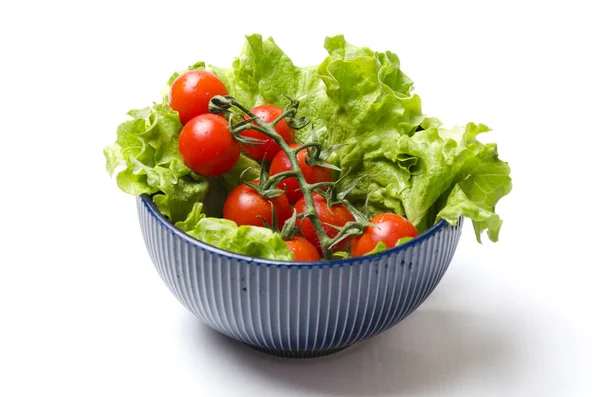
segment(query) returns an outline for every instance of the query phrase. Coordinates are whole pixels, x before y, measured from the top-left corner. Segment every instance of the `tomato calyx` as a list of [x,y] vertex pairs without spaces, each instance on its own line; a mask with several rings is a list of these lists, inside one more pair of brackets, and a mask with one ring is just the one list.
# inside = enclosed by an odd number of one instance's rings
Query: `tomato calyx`
[[335,151],[347,144],[335,144],[326,149],[322,149],[322,146],[318,142],[314,129],[314,126],[311,126],[311,142],[302,145],[295,149],[296,153],[297,153],[304,149],[307,149],[307,154],[306,163],[310,166],[318,166],[340,172],[342,169],[331,163],[326,161]]
[[253,183],[257,181],[245,181],[243,178],[244,174],[249,170],[249,168],[245,169],[240,175],[240,179],[243,181],[242,183],[254,190],[262,197],[268,199],[273,199],[285,194],[287,190],[277,188],[277,184],[272,181],[270,177],[264,160],[261,164],[261,169],[258,181],[258,183]]
[[293,209],[292,215],[284,224],[281,231],[281,236],[284,241],[292,240],[296,236],[300,233],[300,223],[297,221],[305,216],[305,213],[298,214],[296,210],[297,209]]
[[[257,125],[257,121],[261,119],[236,101],[234,97],[229,95],[217,95],[212,98],[208,106],[209,112],[215,114],[229,114],[229,130],[233,135],[235,140],[244,145],[253,146],[257,146],[265,144],[268,140],[241,135],[242,131],[253,130],[263,133],[268,136],[264,128]],[[294,118],[300,102],[286,95],[282,95],[287,98],[290,102],[285,108],[282,114],[273,121],[269,123],[274,126],[284,119],[289,127],[295,130],[303,128],[310,123],[310,119],[304,116],[298,118]],[[240,112],[231,110],[237,108]]]
[[269,229],[275,233],[279,233],[279,230],[277,222],[277,217],[275,207],[272,201],[269,201],[269,202],[271,209],[271,217],[272,221],[270,224],[269,222],[264,216],[260,215],[256,216],[263,222],[263,226],[268,229]]
[[[265,228],[271,229],[274,233],[280,233],[281,237],[284,241],[291,241],[297,236],[301,235],[300,230],[300,225],[298,220],[304,218],[305,213],[298,213],[296,209],[294,208],[291,216],[285,221],[280,229],[278,225],[276,212],[274,204],[270,201],[271,209],[271,215],[272,223],[269,223],[268,220],[261,216],[259,216],[263,223]],[[254,185],[253,189],[258,185]]]
[[289,103],[286,105],[284,113],[273,123],[275,124],[282,119],[285,118],[288,125],[293,129],[298,130],[303,128],[307,126],[310,122],[310,118],[303,116],[298,118],[288,117],[284,115],[289,111],[295,115],[299,107],[299,101],[284,94],[284,97],[289,100]]
[[[332,249],[338,244],[348,238],[362,235],[366,228],[374,225],[369,221],[368,199],[370,195],[369,193],[365,202],[364,211],[359,210],[345,198],[367,175],[362,175],[355,179],[340,191],[340,186],[350,173],[350,169],[332,184],[331,188],[325,191],[318,189],[315,191],[326,200],[327,206],[330,210],[334,206],[344,205],[356,219],[352,222],[347,222],[343,227],[324,222],[325,225],[338,231],[337,235],[332,241],[328,248]],[[339,257],[344,254],[334,251],[333,255]]]
[[[238,112],[234,112],[231,110],[232,106],[232,101],[235,101],[235,97],[227,95],[223,96],[217,95],[210,100],[208,107],[210,113],[228,115],[229,129],[236,141],[244,145],[253,146],[257,146],[266,143],[266,140],[243,136],[240,133],[245,130],[247,126],[250,130],[250,125],[258,119],[258,116],[246,117],[242,117]],[[241,119],[240,122],[236,120]]]
[[342,189],[340,191],[340,186],[350,173],[350,169],[336,181],[333,184],[330,189],[324,191],[318,188],[317,192],[326,199],[328,207],[331,207],[338,204],[342,204],[346,206],[359,222],[361,222],[365,227],[370,225],[369,219],[368,200],[371,193],[367,194],[367,199],[366,199],[363,212],[353,205],[345,198],[349,193],[354,190],[361,181],[367,177],[364,174],[355,179]]
[[348,222],[342,227],[337,226],[329,223],[323,223],[327,226],[337,230],[338,234],[333,238],[328,248],[331,249],[341,242],[351,237],[358,236],[362,235],[365,228],[371,224],[362,220],[357,220],[352,222]]

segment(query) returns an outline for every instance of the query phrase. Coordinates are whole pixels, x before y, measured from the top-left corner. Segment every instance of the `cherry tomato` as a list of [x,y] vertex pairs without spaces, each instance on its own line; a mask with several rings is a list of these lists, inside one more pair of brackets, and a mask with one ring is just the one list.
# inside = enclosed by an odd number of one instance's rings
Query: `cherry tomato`
[[[253,130],[246,130],[239,134],[241,135],[262,140],[266,140],[266,142],[256,146],[248,145],[242,145],[243,150],[251,157],[258,161],[262,161],[264,156],[266,162],[271,162],[275,156],[281,149],[273,139],[269,138],[257,131]],[[251,111],[263,121],[268,123],[272,122],[283,113],[282,109],[273,105],[267,104],[253,108]],[[288,144],[293,144],[295,137],[294,130],[290,128],[285,120],[280,120],[275,126],[276,132],[283,137]]]
[[398,240],[405,237],[416,237],[418,233],[414,226],[404,217],[393,213],[384,213],[376,216],[371,219],[371,223],[375,224],[375,226],[368,226],[363,234],[352,241],[351,256],[362,256],[372,251],[381,240],[388,248],[394,247]]
[[[348,222],[356,221],[354,217],[347,207],[343,204],[336,204],[329,208],[326,199],[317,193],[313,193],[313,198],[317,214],[328,237],[333,238],[340,232],[333,226],[342,227]],[[321,246],[315,229],[311,221],[305,217],[296,221],[301,224],[300,231],[305,238],[314,245],[322,252]],[[350,238],[346,238],[338,243],[333,247],[333,251],[342,251],[347,249],[351,242]],[[303,197],[293,206],[297,213],[302,213],[306,211],[306,203]]]
[[224,84],[215,75],[208,71],[202,69],[185,71],[175,79],[171,87],[169,94],[169,99],[170,107],[179,113],[181,123],[185,125],[190,120],[194,117],[203,114],[209,113],[208,106],[210,99],[216,95],[228,95],[228,92]]
[[294,261],[319,261],[321,258],[319,253],[315,246],[307,240],[299,236],[295,236],[292,240],[284,241],[294,256]]
[[[232,190],[229,194],[224,205],[223,217],[232,220],[239,226],[243,225],[264,226],[261,216],[272,226],[272,213],[271,202],[273,204],[279,229],[281,229],[285,221],[293,215],[287,197],[283,195],[270,199],[262,197],[252,188],[243,183]],[[250,183],[259,184],[256,180]]]
[[[296,156],[300,167],[303,174],[308,183],[315,183],[332,181],[332,169],[317,166],[309,166],[306,162],[308,153],[307,149],[303,149]],[[280,189],[286,190],[286,194],[291,204],[293,204],[303,197],[297,178],[290,177],[283,180],[279,186]],[[292,169],[291,163],[283,150],[277,153],[270,166],[270,175],[274,175],[281,172],[288,171]],[[294,144],[289,147],[294,148],[300,146],[299,144]]]
[[191,169],[198,174],[211,177],[218,176],[230,170],[236,163],[240,155],[240,147],[239,143],[235,141],[228,129],[228,122],[220,116],[208,113],[193,118],[184,126],[179,137],[179,150],[183,158],[185,164]]

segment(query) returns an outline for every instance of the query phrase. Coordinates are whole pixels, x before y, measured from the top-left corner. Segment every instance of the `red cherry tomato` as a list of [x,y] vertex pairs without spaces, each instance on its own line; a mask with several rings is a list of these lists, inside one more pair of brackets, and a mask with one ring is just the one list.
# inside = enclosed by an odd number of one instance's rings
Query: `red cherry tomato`
[[[303,174],[308,183],[328,182],[332,180],[332,169],[317,166],[309,166],[306,162],[308,153],[307,149],[303,149],[296,156],[300,167]],[[293,204],[303,197],[297,178],[290,177],[283,180],[279,186],[280,189],[286,190],[289,201]],[[272,162],[270,168],[270,175],[274,175],[281,172],[288,171],[292,169],[291,163],[283,150],[277,153]],[[299,144],[294,144],[289,147],[294,148],[300,146]]]
[[[340,232],[333,226],[342,227],[348,222],[356,221],[354,217],[347,207],[343,204],[336,204],[328,208],[326,199],[317,193],[313,193],[313,199],[315,204],[315,208],[318,216],[328,237],[333,238]],[[315,229],[312,223],[309,219],[304,218],[297,221],[297,224],[301,222],[301,226],[300,231],[305,238],[314,245],[322,252],[321,246]],[[333,248],[333,251],[342,251],[347,249],[351,241],[349,237],[337,243]],[[303,197],[293,206],[297,213],[301,213],[306,211],[306,203]]]
[[381,240],[388,248],[394,247],[398,240],[405,237],[416,237],[418,233],[414,226],[404,217],[393,213],[384,213],[376,216],[371,219],[371,223],[375,224],[375,226],[368,226],[362,235],[354,239],[351,250],[352,256],[362,256],[372,251]]
[[190,120],[194,117],[203,114],[209,113],[208,106],[210,99],[216,95],[229,95],[225,85],[215,75],[208,71],[200,69],[187,71],[178,76],[174,81],[169,92],[169,99],[170,107],[179,113],[181,123],[185,125]]
[[319,253],[315,246],[307,240],[299,236],[295,236],[292,240],[284,241],[294,256],[294,261],[319,261],[321,258]]
[[[240,135],[267,141],[264,143],[256,146],[248,145],[242,145],[243,150],[251,157],[258,161],[262,161],[264,156],[266,162],[271,162],[275,156],[281,149],[273,139],[269,138],[257,131],[253,130],[245,130]],[[253,108],[251,111],[263,121],[268,123],[272,122],[277,118],[283,114],[283,110],[276,106],[267,104]],[[290,128],[285,120],[281,120],[275,125],[275,129],[278,134],[283,137],[288,144],[293,144],[295,137],[294,130]]]
[[189,121],[183,128],[179,137],[179,150],[186,165],[195,172],[200,175],[212,177],[221,175],[230,170],[236,163],[240,155],[240,147],[239,143],[235,141],[228,129],[228,122],[220,116],[208,113],[196,117]]
[[[260,226],[264,226],[261,216],[272,226],[272,213],[271,202],[274,207],[278,226],[280,230],[283,226],[284,222],[292,216],[292,212],[287,197],[283,195],[270,199],[262,197],[253,189],[245,184],[241,184],[232,190],[229,194],[224,205],[223,217],[232,220],[239,226],[245,225]],[[250,183],[259,184],[256,180]]]

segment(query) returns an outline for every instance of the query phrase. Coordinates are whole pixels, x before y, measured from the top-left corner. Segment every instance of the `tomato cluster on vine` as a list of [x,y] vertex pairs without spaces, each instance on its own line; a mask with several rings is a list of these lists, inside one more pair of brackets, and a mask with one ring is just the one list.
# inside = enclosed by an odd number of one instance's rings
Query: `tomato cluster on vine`
[[[224,203],[223,216],[239,225],[264,226],[281,232],[285,242],[297,261],[317,261],[324,257],[330,259],[333,251],[350,251],[354,257],[370,253],[381,242],[388,248],[393,247],[400,238],[417,236],[416,228],[402,216],[391,213],[377,215],[369,221],[367,216],[356,214],[355,208],[336,195],[336,182],[333,177],[336,167],[327,162],[327,156],[318,143],[296,143],[294,130],[302,128],[307,124],[306,120],[294,118],[298,105],[294,100],[286,110],[272,104],[263,104],[248,110],[229,96],[225,85],[211,72],[201,69],[184,72],[174,80],[169,93],[169,102],[172,109],[178,112],[183,126],[179,139],[179,150],[185,164],[194,172],[205,177],[217,177],[232,169],[242,153],[262,163],[261,179],[248,182],[243,182],[229,193]],[[236,114],[229,112],[235,106],[240,112]],[[225,116],[229,113],[229,121]]]

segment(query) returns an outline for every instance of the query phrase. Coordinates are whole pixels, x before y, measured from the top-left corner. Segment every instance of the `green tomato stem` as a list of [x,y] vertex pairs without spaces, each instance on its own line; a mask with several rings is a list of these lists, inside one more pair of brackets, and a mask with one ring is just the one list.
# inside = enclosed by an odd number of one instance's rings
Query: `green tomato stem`
[[273,126],[277,125],[280,121],[289,116],[294,116],[296,112],[296,109],[288,109],[279,116],[272,122],[270,124],[274,125]]
[[[256,117],[254,124],[249,124],[243,125],[244,129],[253,129],[274,140],[287,156],[292,166],[292,171],[291,176],[295,176],[299,184],[305,200],[306,209],[304,213],[306,218],[310,220],[314,227],[318,237],[325,259],[332,259],[333,257],[331,246],[336,240],[328,237],[323,226],[318,217],[318,215],[312,194],[314,186],[307,182],[302,172],[298,161],[296,155],[299,151],[291,148],[285,141],[283,137],[276,132],[275,125],[285,117],[294,116],[296,112],[296,108],[289,109],[271,123],[266,123],[255,115],[249,110],[235,100],[231,99],[231,104],[239,109],[250,117]],[[306,143],[306,147],[316,146],[315,145]]]

